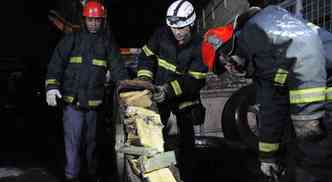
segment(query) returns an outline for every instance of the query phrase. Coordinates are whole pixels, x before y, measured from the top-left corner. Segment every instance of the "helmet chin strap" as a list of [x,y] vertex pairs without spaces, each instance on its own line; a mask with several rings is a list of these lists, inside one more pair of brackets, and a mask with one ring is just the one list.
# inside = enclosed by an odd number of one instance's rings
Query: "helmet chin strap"
[[249,9],[242,13],[237,15],[234,20],[233,26],[234,30],[239,29],[241,29],[248,20],[262,9],[258,7],[250,7]]
[[[250,7],[249,9],[241,14],[236,15],[236,18],[235,16],[233,24],[233,28],[235,31],[239,31],[244,25],[248,20],[261,10],[261,8],[257,7]],[[236,43],[236,37],[235,34],[232,38],[232,46],[231,50],[228,54],[228,56],[232,56],[230,55],[234,54]]]

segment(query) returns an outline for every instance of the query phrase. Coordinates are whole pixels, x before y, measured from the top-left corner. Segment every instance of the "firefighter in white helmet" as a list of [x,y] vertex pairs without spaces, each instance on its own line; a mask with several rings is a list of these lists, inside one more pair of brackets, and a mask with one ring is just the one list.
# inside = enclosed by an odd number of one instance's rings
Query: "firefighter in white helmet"
[[192,181],[192,167],[194,142],[194,134],[193,125],[197,124],[201,124],[204,120],[205,109],[200,100],[200,89],[204,86],[207,68],[203,63],[201,57],[200,46],[202,41],[201,36],[195,34],[193,29],[196,16],[193,5],[189,2],[184,0],[179,0],[172,3],[167,10],[166,23],[168,25],[158,28],[144,47],[142,52],[139,57],[138,71],[137,76],[139,79],[151,81],[155,86],[155,91],[152,98],[157,102],[162,121],[166,125],[171,112],[175,114],[177,119],[177,124],[179,129],[180,145],[180,160],[178,161],[180,168],[181,177],[184,181],[188,182]]
[[179,41],[179,44],[182,44],[190,40],[191,36],[191,30],[194,25],[195,19],[196,19],[196,15],[194,9],[194,8],[190,2],[186,1],[178,1],[180,0],[176,1],[168,8],[167,13],[166,22],[167,24],[171,29],[173,33],[175,38]]

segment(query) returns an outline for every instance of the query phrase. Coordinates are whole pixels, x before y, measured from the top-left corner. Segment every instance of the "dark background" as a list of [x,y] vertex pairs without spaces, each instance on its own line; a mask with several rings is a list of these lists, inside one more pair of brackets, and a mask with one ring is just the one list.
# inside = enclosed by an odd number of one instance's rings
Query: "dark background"
[[[14,0],[3,2],[0,11],[1,22],[1,46],[0,57],[17,56],[43,56],[44,61],[53,49],[61,34],[49,21],[47,17],[49,9],[61,11],[65,10],[69,19],[72,9],[68,8],[73,0],[41,1]],[[105,0],[105,3],[109,10],[111,28],[115,34],[120,47],[139,47],[143,45],[156,27],[163,24],[167,8],[174,0],[142,0],[138,1],[132,0]],[[210,0],[192,0],[198,14],[202,8]],[[263,0],[248,0],[253,5],[261,5],[267,2]],[[270,0],[271,3],[277,0]]]

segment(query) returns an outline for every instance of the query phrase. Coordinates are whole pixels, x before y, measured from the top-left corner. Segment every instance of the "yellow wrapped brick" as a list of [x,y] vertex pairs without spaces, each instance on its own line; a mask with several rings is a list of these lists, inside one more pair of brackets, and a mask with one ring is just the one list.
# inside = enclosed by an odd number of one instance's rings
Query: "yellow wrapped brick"
[[144,174],[144,177],[148,180],[146,181],[153,182],[176,182],[176,180],[173,175],[171,171],[167,168],[163,168],[163,169],[158,170],[148,173]]
[[131,106],[135,106],[147,108],[151,106],[152,104],[151,98],[152,96],[151,91],[147,90],[142,90],[144,91],[133,91],[120,93],[120,97],[126,105]]
[[[140,144],[145,147],[150,147],[155,149],[159,152],[163,152],[164,150],[164,142],[163,138],[162,131],[163,126],[161,122],[160,115],[155,112],[154,111],[143,108],[133,106],[129,106],[126,111],[126,113],[127,117],[132,118],[129,120],[134,121],[134,122],[130,124],[135,126],[137,135],[140,141]],[[130,136],[131,140],[132,139],[136,137]],[[126,142],[130,143],[130,140]]]

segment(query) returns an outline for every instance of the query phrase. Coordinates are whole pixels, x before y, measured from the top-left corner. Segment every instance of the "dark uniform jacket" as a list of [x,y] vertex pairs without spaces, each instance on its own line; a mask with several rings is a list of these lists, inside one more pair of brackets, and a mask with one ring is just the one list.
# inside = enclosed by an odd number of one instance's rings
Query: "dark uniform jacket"
[[140,77],[147,77],[153,80],[156,85],[168,84],[171,89],[169,96],[165,102],[170,103],[179,109],[181,109],[199,102],[200,90],[204,85],[207,71],[207,67],[202,63],[200,48],[202,40],[200,36],[193,35],[191,41],[182,46],[177,45],[177,43],[171,31],[168,27],[161,27],[156,31],[148,42],[144,47],[139,59],[138,71],[137,76]]
[[100,32],[93,34],[83,31],[79,32],[69,33],[62,39],[56,47],[50,62],[48,66],[48,70],[46,78],[46,89],[60,89],[63,98],[66,103],[74,103],[83,108],[94,108],[101,104],[104,96],[104,86],[106,79],[105,75],[108,69],[111,73],[111,80],[115,81],[128,78],[126,70],[124,68],[124,64],[120,56],[118,49],[111,36],[107,36]]
[[278,150],[285,125],[290,122],[290,119],[304,122],[322,118],[324,114],[323,108],[327,98],[330,93],[326,92],[326,63],[323,54],[323,49],[320,39],[315,31],[303,21],[294,17],[285,10],[277,6],[268,6],[252,17],[241,29],[237,36],[239,46],[237,51],[253,64],[255,68],[254,79],[256,79],[257,95],[256,101],[260,109],[258,115],[260,140],[259,147],[262,153],[271,154]]

